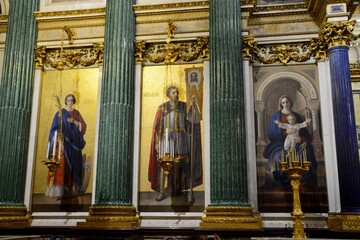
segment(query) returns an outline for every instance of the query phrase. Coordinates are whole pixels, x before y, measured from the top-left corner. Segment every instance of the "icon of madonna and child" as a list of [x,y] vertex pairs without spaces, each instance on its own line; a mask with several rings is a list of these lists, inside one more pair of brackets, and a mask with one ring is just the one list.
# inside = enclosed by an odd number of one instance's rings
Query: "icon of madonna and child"
[[279,98],[279,111],[273,113],[270,119],[268,129],[268,134],[269,144],[264,148],[263,156],[268,160],[266,166],[264,190],[276,187],[281,187],[290,188],[290,181],[285,173],[282,173],[279,169],[279,164],[282,153],[286,156],[293,153],[296,155],[301,154],[306,154],[306,158],[311,163],[309,171],[304,173],[300,179],[303,189],[314,190],[317,185],[317,178],[316,173],[317,165],[312,144],[312,137],[307,128],[311,124],[311,120],[307,116],[305,119],[298,113],[292,110],[293,104],[290,96],[284,95]]

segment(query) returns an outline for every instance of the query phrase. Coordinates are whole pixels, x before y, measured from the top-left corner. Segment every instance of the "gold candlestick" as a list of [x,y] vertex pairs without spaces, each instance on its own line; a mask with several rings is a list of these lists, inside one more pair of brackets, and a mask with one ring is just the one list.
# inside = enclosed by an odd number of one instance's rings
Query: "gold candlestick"
[[173,167],[174,163],[178,163],[180,159],[170,156],[170,153],[164,153],[166,154],[162,157],[159,157],[157,160],[160,167],[163,169],[165,178],[164,183],[164,189],[166,190],[168,186],[168,176],[172,167]]
[[[49,154],[49,146],[46,154],[50,156],[49,157],[42,161],[47,167],[49,171],[50,180],[49,184],[49,188],[52,188],[53,184],[55,171],[57,167],[61,164],[61,149],[62,143],[61,145],[62,139],[62,133],[60,132],[59,136],[58,134],[57,136],[55,132],[54,146],[52,154]],[[56,154],[56,148],[58,148],[58,154]]]
[[300,186],[300,179],[303,173],[309,171],[310,164],[311,163],[307,161],[305,149],[302,154],[303,155],[303,161],[300,161],[301,157],[296,155],[294,150],[289,156],[289,162],[283,160],[283,150],[281,153],[281,161],[279,164],[280,171],[287,172],[288,177],[291,181],[291,184],[293,192],[293,210],[291,215],[293,222],[293,238],[301,239],[302,238],[306,238],[306,235],[304,231],[304,224],[303,220],[304,218],[304,214],[301,209],[301,204],[299,192]]
[[55,154],[53,157],[46,159],[42,161],[48,168],[50,177],[49,188],[52,188],[53,185],[54,175],[56,169],[59,165],[61,163],[61,159],[57,159]]

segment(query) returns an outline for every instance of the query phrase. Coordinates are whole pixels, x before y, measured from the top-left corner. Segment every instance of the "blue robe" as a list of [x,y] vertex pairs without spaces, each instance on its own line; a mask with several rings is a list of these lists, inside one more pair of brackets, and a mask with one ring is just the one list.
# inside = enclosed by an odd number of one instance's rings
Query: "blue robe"
[[[83,119],[80,113],[74,109],[71,113],[64,109],[62,109],[62,123],[63,146],[64,146],[62,159],[65,160],[63,172],[64,180],[64,188],[71,192],[76,190],[75,194],[79,193],[82,189],[83,173],[83,161],[82,150],[85,146],[86,143],[83,136],[86,130],[86,124]],[[53,120],[50,130],[49,139],[50,145],[50,149],[53,149],[54,139],[55,130],[59,136],[60,128],[60,122],[59,113],[56,113]],[[66,121],[68,118],[72,118],[81,123],[82,127],[81,131],[74,123]],[[49,196],[52,197],[61,197],[61,194],[57,196]],[[55,187],[56,186],[57,182],[54,182]]]

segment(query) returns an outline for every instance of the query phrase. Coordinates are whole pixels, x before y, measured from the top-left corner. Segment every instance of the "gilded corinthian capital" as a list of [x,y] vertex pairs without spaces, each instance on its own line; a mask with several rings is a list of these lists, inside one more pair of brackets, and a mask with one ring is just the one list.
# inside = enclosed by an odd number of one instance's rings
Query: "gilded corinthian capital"
[[323,37],[330,50],[331,47],[340,46],[347,46],[351,43],[350,42],[353,37],[353,32],[356,21],[357,20],[351,20],[353,21],[341,22],[332,22],[326,23],[320,31],[320,36]]

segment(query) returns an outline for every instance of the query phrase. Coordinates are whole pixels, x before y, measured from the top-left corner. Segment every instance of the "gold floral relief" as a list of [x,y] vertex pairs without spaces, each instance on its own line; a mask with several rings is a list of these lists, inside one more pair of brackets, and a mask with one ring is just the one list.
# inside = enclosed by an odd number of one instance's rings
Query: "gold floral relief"
[[104,47],[103,43],[95,43],[92,47],[77,49],[48,49],[44,46],[35,47],[35,67],[38,68],[47,69],[45,68],[52,69],[62,70],[66,68],[86,67],[95,65],[99,65],[103,63],[103,53]]
[[160,44],[148,43],[145,41],[136,41],[135,46],[136,47],[135,60],[137,62],[162,63],[168,64],[172,63],[181,62],[189,62],[200,58],[206,60],[210,58],[209,48],[208,43],[208,37],[198,37],[195,41],[179,42],[170,42],[166,44]]

